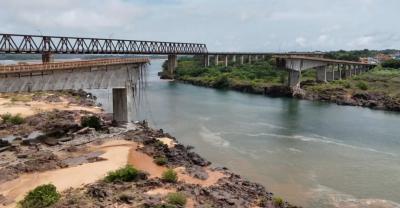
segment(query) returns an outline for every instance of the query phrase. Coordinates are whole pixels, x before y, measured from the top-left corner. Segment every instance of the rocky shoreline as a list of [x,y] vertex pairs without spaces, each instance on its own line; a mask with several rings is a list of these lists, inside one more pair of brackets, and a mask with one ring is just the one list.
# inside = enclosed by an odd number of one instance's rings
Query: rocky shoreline
[[[225,168],[212,167],[211,163],[193,151],[193,147],[185,146],[179,143],[177,139],[162,130],[156,130],[151,128],[144,122],[120,126],[112,122],[111,118],[103,113],[97,113],[81,110],[51,110],[33,115],[28,117],[23,124],[1,124],[0,129],[0,138],[8,138],[0,141],[0,205],[7,207],[13,207],[25,194],[23,190],[39,181],[54,182],[61,192],[61,199],[51,207],[184,207],[180,205],[171,205],[166,202],[166,194],[170,192],[179,192],[185,195],[188,200],[186,207],[296,207],[274,196],[261,185],[247,180]],[[112,163],[112,158],[122,163],[128,163],[138,168],[142,173],[137,181],[127,182],[106,182],[98,171],[88,174],[83,171],[96,171],[100,166],[102,171],[112,171],[104,169],[106,163],[114,167],[116,163]],[[67,188],[69,184],[65,184],[69,174],[60,175],[63,171],[88,175],[75,176],[75,178],[92,178],[91,181],[77,187]],[[178,171],[179,180],[175,183],[166,182],[157,175],[159,170],[163,170],[169,168]],[[97,129],[82,126],[81,119],[88,116],[97,117],[101,122],[101,127]],[[57,99],[58,94],[44,97],[45,102],[58,102],[64,99]],[[166,158],[166,162],[161,166],[154,165],[153,158]],[[121,150],[112,148],[125,148],[129,154],[124,157]],[[16,193],[20,187],[22,193]],[[78,179],[76,184],[83,184]],[[100,178],[93,178],[97,174]]]
[[[380,110],[395,111],[400,112],[400,99],[395,99],[389,96],[382,93],[372,92],[364,91],[366,92],[361,92],[349,93],[341,88],[335,88],[323,90],[316,92],[309,90],[305,89],[300,92],[293,92],[289,87],[280,85],[275,85],[269,86],[262,88],[255,88],[250,85],[242,85],[238,86],[232,86],[228,88],[228,89],[240,92],[247,93],[255,94],[273,97],[284,97],[302,99],[306,100],[327,102],[334,103],[340,105],[354,106],[365,107],[373,109]],[[200,81],[192,80],[175,80],[184,83],[203,87],[214,88]],[[302,83],[302,86],[310,86],[317,85],[320,83],[305,81],[307,82]]]

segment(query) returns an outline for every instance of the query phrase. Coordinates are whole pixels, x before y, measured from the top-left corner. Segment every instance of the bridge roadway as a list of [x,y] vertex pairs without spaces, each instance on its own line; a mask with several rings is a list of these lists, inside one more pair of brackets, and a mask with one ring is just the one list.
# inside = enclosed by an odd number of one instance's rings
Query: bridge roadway
[[314,57],[295,55],[277,55],[273,56],[276,60],[278,67],[286,69],[289,73],[288,78],[288,86],[295,88],[300,88],[301,78],[301,72],[305,70],[316,69],[316,81],[321,82],[325,82],[344,79],[350,77],[363,73],[375,67],[375,64],[370,64],[352,61],[341,60],[327,59],[318,57]]

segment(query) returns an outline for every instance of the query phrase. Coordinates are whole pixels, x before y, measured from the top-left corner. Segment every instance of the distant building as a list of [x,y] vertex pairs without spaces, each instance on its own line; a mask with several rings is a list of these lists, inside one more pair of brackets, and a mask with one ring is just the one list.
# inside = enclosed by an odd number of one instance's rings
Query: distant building
[[379,62],[378,60],[372,57],[361,57],[360,60],[362,63],[369,64],[378,64]]
[[387,61],[393,59],[393,57],[389,55],[381,53],[380,53],[376,55],[375,58],[379,63],[381,63],[385,61]]

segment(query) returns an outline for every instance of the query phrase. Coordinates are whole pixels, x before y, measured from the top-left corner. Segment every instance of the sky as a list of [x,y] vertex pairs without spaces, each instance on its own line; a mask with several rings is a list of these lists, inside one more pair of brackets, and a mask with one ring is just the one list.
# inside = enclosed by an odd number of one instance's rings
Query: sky
[[362,49],[400,49],[400,0],[0,0],[0,33],[10,33],[113,38],[205,43],[209,51],[266,52],[308,51],[320,51]]

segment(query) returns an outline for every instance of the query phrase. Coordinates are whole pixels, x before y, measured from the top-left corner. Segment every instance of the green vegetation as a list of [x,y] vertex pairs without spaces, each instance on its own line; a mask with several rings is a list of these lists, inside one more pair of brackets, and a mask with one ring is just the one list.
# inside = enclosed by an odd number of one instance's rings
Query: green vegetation
[[170,204],[176,205],[183,206],[186,204],[187,200],[185,195],[179,192],[175,192],[177,193],[169,193],[167,196],[167,202]]
[[273,204],[276,206],[281,207],[283,207],[284,203],[283,199],[279,197],[275,197],[271,200],[273,200]]
[[386,61],[382,63],[382,67],[387,68],[400,69],[400,60],[399,60],[391,59],[393,60]]
[[28,193],[23,200],[19,202],[19,207],[24,208],[41,208],[48,207],[54,204],[59,200],[61,196],[57,191],[55,186],[51,184],[46,184],[48,185],[42,185],[37,187],[33,190]]
[[19,125],[23,123],[24,123],[24,119],[20,114],[12,115],[9,113],[4,114],[0,115],[1,120],[2,118],[2,123],[12,124],[15,125]]
[[332,90],[337,91],[341,89],[342,90],[349,94],[353,94],[362,91],[371,92],[386,95],[396,99],[400,99],[400,70],[389,68],[385,68],[381,66],[378,66],[373,69],[367,72],[360,75],[354,76],[345,80],[338,80],[331,82],[322,84],[307,86],[302,87],[307,91],[317,93],[322,92],[328,90]]
[[166,164],[167,164],[168,160],[165,156],[162,156],[154,158],[154,163],[155,163],[160,166],[162,166]]
[[363,50],[358,50],[346,51],[342,50],[329,52],[324,55],[325,58],[336,59],[342,60],[357,61],[362,57],[373,57],[380,53],[388,55],[388,54],[392,54],[398,52],[398,50],[371,50],[365,49]]
[[81,124],[83,127],[87,127],[94,128],[97,130],[101,129],[102,125],[101,127],[101,121],[99,117],[95,116],[87,116],[89,117],[85,117],[81,118]]
[[106,182],[113,182],[118,181],[129,182],[137,180],[138,176],[140,172],[132,166],[130,165],[128,165],[115,171],[109,172],[105,179]]
[[178,178],[177,172],[172,169],[167,169],[167,170],[163,172],[162,176],[162,180],[166,182],[173,183],[177,182]]
[[363,90],[367,90],[368,89],[368,85],[364,82],[363,81],[359,81],[359,83],[358,81],[356,85],[359,89]]
[[250,90],[247,91],[263,91],[264,86],[276,85],[280,85],[285,81],[287,76],[285,71],[277,69],[273,60],[257,62],[253,64],[247,64],[239,66],[237,65],[231,65],[227,67],[223,66],[216,66],[204,67],[201,62],[195,58],[191,59],[186,58],[178,61],[175,78],[181,80],[221,89],[233,88],[236,89],[245,88]]

